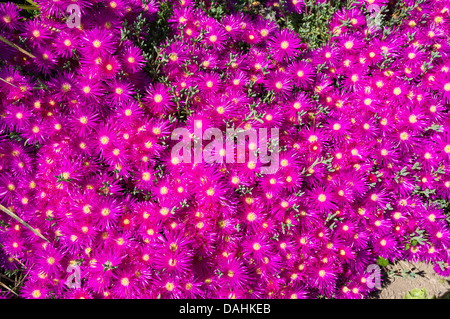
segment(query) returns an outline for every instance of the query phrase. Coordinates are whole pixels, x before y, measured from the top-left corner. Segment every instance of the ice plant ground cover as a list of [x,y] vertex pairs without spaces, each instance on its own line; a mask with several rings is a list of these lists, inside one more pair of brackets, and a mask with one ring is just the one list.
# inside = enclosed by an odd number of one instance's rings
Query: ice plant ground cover
[[[281,2],[164,0],[61,1],[37,0],[28,5],[0,3],[0,205],[0,266],[2,278],[22,273],[19,287],[14,287],[6,280],[1,280],[2,297],[47,298],[365,298],[375,288],[371,271],[377,262],[405,260],[432,263],[437,274],[450,276],[450,235],[447,208],[450,191],[450,119],[448,113],[450,98],[450,1],[378,0],[352,1],[286,0]],[[271,174],[262,174],[263,162],[228,163],[221,148],[213,149],[220,159],[213,163],[184,163],[172,150],[177,142],[171,135],[176,128],[188,128],[192,142],[210,128],[248,131],[262,128],[279,130],[279,168]],[[65,9],[75,2],[80,10],[80,24],[74,28]],[[244,144],[248,152],[258,152],[271,141],[269,136],[266,142]],[[211,142],[203,138],[203,147]]]

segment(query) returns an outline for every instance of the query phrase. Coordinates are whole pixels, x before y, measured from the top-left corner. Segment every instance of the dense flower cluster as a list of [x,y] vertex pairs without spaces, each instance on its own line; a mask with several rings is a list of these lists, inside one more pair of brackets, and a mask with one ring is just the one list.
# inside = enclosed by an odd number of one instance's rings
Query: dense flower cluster
[[[70,29],[62,19],[69,1],[40,0],[41,15],[24,21],[13,3],[0,4],[0,35],[14,44],[25,38],[21,51],[0,41],[0,54],[3,62],[0,71],[0,203],[11,210],[50,241],[46,242],[15,220],[2,214],[0,268],[11,270],[23,267],[28,274],[20,293],[25,298],[249,298],[364,298],[373,288],[368,267],[380,257],[387,259],[433,262],[439,275],[450,276],[450,231],[443,206],[450,196],[450,120],[447,109],[450,102],[450,1],[398,1],[411,10],[401,24],[387,27],[369,23],[368,5],[375,4],[384,9],[388,1],[366,1],[336,12],[329,26],[331,41],[317,49],[311,49],[296,33],[262,17],[235,12],[217,20],[210,17],[192,1],[76,1],[82,10],[82,26]],[[262,162],[226,163],[223,150],[216,150],[224,159],[216,163],[184,163],[170,152],[178,141],[171,140],[171,131],[182,126],[190,130],[193,141],[208,128],[280,129],[279,169],[272,174],[261,174]],[[123,25],[143,19],[152,24],[163,6],[174,11],[168,21],[171,33],[158,49],[158,61],[146,61],[142,47],[123,36]],[[66,285],[68,265],[80,268],[81,287],[72,289]],[[305,13],[304,1],[288,0],[284,9],[287,15]],[[146,68],[157,68],[161,75],[157,82],[146,73]],[[247,152],[258,152],[262,145],[245,144]]]

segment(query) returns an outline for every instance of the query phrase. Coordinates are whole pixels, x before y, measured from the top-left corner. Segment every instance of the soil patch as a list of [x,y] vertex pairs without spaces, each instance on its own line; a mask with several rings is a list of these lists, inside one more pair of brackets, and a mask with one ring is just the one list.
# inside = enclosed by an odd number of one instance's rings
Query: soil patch
[[402,261],[397,263],[389,265],[385,267],[387,274],[384,275],[381,289],[375,292],[371,296],[371,298],[382,299],[403,299],[406,294],[413,289],[421,289],[425,288],[429,298],[435,297],[440,298],[444,297],[444,294],[447,298],[450,294],[450,278],[443,277],[435,273],[432,264],[426,264],[422,262],[416,263]]

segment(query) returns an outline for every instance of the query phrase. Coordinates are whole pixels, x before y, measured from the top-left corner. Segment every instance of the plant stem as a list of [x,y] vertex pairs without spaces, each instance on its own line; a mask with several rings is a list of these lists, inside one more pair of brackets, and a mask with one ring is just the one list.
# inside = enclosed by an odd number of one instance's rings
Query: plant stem
[[27,0],[25,1],[29,3],[33,6],[38,7],[38,3],[37,5],[34,1],[30,0]]
[[51,242],[42,235],[39,232],[24,221],[18,216],[2,205],[0,203],[0,209],[8,215],[16,220],[24,226],[31,230],[33,233],[42,239],[50,243]]
[[16,88],[17,88],[17,86],[0,77],[0,80]]
[[0,285],[8,290],[17,296],[19,296],[16,292],[11,289],[1,282],[0,281]]
[[35,56],[13,43],[1,36],[0,37],[0,41],[1,41],[7,44],[23,53],[34,59],[36,58]]
[[13,283],[15,283],[15,281],[8,277],[2,274],[0,274],[0,278],[1,277]]
[[31,11],[40,11],[40,8],[36,6],[28,5],[24,5],[16,4],[18,7],[24,10]]
[[[15,258],[13,259],[16,261],[26,269],[28,267],[24,265],[19,259]],[[1,243],[0,246],[0,248],[3,248],[4,247]]]
[[25,273],[22,271],[21,276],[19,279],[18,284],[17,282],[14,288],[15,289],[19,287],[23,282],[26,278],[30,272],[31,268],[35,265],[33,264],[30,268],[25,274],[26,275],[22,275]]

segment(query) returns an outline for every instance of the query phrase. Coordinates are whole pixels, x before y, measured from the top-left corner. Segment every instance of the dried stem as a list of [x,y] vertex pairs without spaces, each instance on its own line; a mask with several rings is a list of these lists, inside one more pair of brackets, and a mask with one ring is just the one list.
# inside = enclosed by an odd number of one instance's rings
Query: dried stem
[[1,277],[8,280],[13,283],[15,283],[15,281],[8,277],[2,274],[0,274],[0,278]]
[[[25,276],[23,271],[22,270],[21,277],[19,277],[19,280],[17,284],[16,282],[14,289],[18,288],[21,285],[28,275],[30,271],[29,269],[25,274]],[[32,265],[30,268],[30,270],[32,266],[33,267]]]
[[17,86],[0,77],[0,80],[16,88],[17,88]]
[[[19,259],[15,258],[13,259],[16,261],[25,268],[27,268]],[[0,246],[0,248],[3,248],[4,247],[1,243]]]
[[1,282],[0,281],[0,286],[1,286],[5,288],[17,296],[19,296],[17,293],[7,286]]
[[42,239],[50,243],[50,241],[43,236],[39,232],[24,221],[18,216],[2,205],[0,203],[0,209],[8,215],[16,220],[24,226],[31,230],[33,233]]
[[24,54],[25,54],[34,59],[37,58],[34,55],[25,50],[21,48],[15,44],[11,42],[5,38],[1,36],[0,37],[0,41],[1,41],[18,50]]

